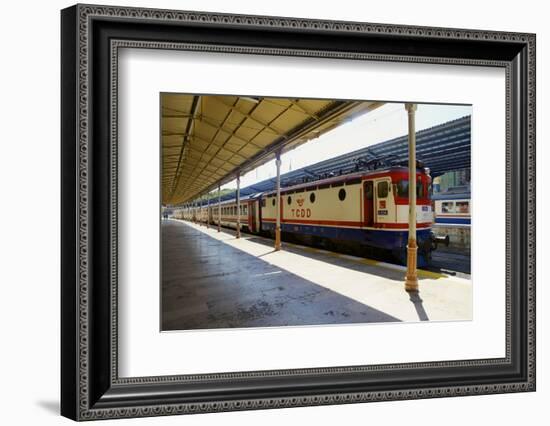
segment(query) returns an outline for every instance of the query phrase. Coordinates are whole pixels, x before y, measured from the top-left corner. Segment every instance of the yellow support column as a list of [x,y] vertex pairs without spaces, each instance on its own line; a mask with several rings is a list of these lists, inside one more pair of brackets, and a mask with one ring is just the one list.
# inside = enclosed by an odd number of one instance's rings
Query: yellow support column
[[405,290],[409,292],[417,292],[419,289],[418,285],[417,264],[416,222],[416,146],[415,123],[415,113],[417,109],[417,104],[406,103],[405,107],[408,113],[408,134],[409,156],[408,162],[409,174],[409,215],[408,219],[409,223],[408,234],[407,257],[407,271],[405,279]]
[[218,232],[221,232],[221,192],[220,185],[218,185]]
[[209,221],[210,217],[210,204],[209,200],[210,200],[207,193],[207,200],[206,217],[206,225],[209,230],[209,225],[210,225]]
[[236,238],[240,238],[241,235],[240,230],[240,173],[237,173],[237,189],[236,193],[237,211]]
[[280,165],[281,167],[280,151],[277,151],[276,156],[276,190],[276,217],[275,240],[275,251],[281,250],[281,219],[280,214],[281,210],[280,205]]

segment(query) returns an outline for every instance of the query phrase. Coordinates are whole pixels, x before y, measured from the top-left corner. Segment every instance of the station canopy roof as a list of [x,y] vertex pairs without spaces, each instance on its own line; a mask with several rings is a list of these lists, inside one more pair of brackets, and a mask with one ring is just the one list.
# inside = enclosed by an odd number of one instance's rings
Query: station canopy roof
[[162,174],[162,204],[167,205],[176,205],[192,200],[234,179],[237,173],[243,174],[274,158],[278,150],[285,152],[321,135],[338,126],[383,104],[379,102],[339,100],[277,98],[177,94],[162,93],[161,100]]
[[[470,168],[471,162],[471,115],[462,117],[416,132],[416,147],[417,159],[430,169],[430,176],[434,178],[448,172]],[[372,145],[285,173],[281,175],[281,188],[355,172],[359,170],[370,170],[364,167],[368,161],[381,160],[381,167],[385,167],[389,164],[408,164],[408,134]],[[240,194],[243,199],[263,192],[272,191],[275,187],[275,178],[270,178],[241,189]],[[235,200],[235,192],[230,192],[221,196],[222,201]],[[464,193],[470,191],[467,187],[461,189],[458,196],[464,199]],[[438,197],[434,193],[433,200]]]

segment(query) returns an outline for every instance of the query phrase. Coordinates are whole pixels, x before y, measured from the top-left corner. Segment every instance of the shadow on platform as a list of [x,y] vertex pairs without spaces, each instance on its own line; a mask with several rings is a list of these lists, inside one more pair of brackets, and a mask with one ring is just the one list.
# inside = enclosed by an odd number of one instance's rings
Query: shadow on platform
[[[313,325],[395,322],[400,319],[271,264],[260,258],[270,253],[257,256],[251,255],[179,221],[163,221],[161,244],[162,285],[161,304],[161,327],[162,331],[177,330]],[[401,277],[400,272],[388,270],[388,277]],[[249,240],[267,245],[265,240],[247,236]],[[305,257],[311,253],[298,252]]]

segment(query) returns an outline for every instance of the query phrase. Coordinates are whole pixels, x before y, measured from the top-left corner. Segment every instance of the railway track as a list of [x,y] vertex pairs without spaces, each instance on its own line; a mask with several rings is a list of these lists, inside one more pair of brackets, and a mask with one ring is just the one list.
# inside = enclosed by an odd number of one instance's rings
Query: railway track
[[466,278],[470,278],[471,270],[470,254],[468,252],[439,247],[438,249],[432,252],[432,259],[430,267],[426,269],[436,272],[440,272]]

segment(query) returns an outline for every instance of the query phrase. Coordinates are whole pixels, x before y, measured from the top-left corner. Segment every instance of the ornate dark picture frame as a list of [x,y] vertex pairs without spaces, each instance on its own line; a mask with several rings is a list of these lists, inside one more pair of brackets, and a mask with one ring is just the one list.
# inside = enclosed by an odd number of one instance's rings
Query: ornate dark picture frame
[[[61,11],[62,43],[62,144],[62,262],[61,305],[62,337],[61,414],[75,420],[84,420],[390,400],[527,391],[535,391],[535,35],[527,34],[284,18],[82,5],[77,5]],[[117,360],[117,50],[121,47],[172,49],[318,57],[500,67],[506,70],[506,237],[506,354],[505,358],[367,366],[329,366],[325,368],[177,376],[118,378]]]

